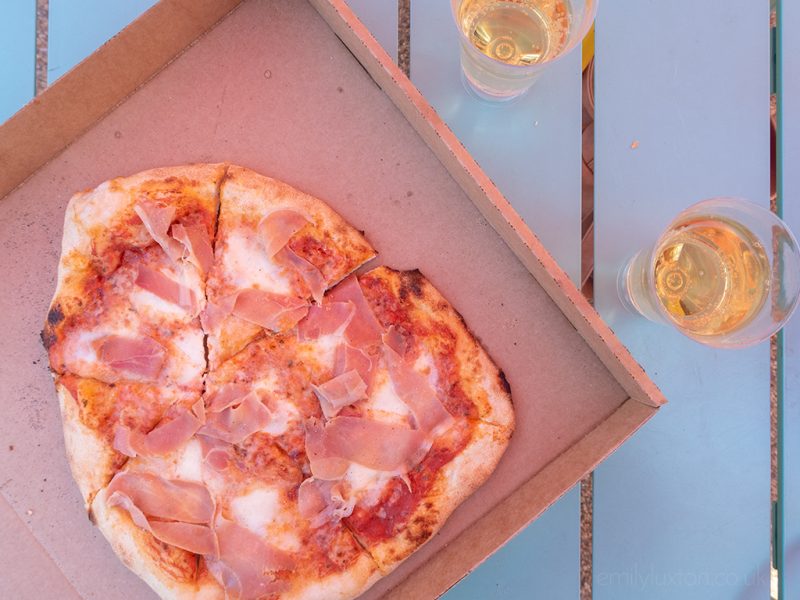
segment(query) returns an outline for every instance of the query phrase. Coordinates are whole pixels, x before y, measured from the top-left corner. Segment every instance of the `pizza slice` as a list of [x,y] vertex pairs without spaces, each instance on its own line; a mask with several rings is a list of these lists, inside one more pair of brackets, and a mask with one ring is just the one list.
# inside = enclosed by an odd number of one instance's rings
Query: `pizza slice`
[[110,383],[136,381],[201,389],[205,363],[202,328],[198,316],[205,306],[205,279],[212,262],[212,242],[218,202],[218,186],[225,169],[224,165],[203,165],[154,170],[106,182],[91,191],[73,196],[67,208],[57,286],[42,336],[49,354],[51,370],[58,374],[69,373]]
[[189,404],[200,397],[206,365],[203,334],[198,315],[205,307],[205,278],[213,260],[212,241],[217,208],[218,186],[225,169],[224,165],[205,165],[153,170],[103,183],[93,190],[75,195],[67,207],[57,287],[42,335],[56,380],[70,464],[87,506],[98,489],[106,484],[129,455],[120,450],[125,435],[142,436],[150,432],[174,403]]
[[203,323],[208,334],[209,360],[212,369],[268,331],[284,331],[291,328],[304,317],[312,303],[319,303],[326,289],[375,256],[375,252],[361,233],[347,223],[324,203],[285,184],[241,167],[230,166],[221,187],[221,204],[215,248],[215,260],[208,282],[208,306],[203,316]]
[[[211,419],[208,426],[178,449],[165,455],[132,458],[92,503],[93,520],[128,566],[165,598],[227,598],[243,600],[278,597],[288,599],[319,598],[353,598],[381,575],[376,565],[343,524],[334,521],[313,525],[301,515],[299,487],[304,476],[295,463],[265,435],[227,428]],[[258,408],[253,409],[246,418],[257,420]],[[211,416],[217,408],[212,403],[207,407]],[[234,435],[235,444],[221,438]]]
[[64,440],[70,466],[87,508],[98,490],[105,486],[130,457],[136,454],[131,448],[131,444],[141,448],[138,442],[148,445],[169,443],[164,434],[175,436],[177,423],[166,429],[157,430],[157,425],[169,423],[183,411],[190,408],[199,396],[197,392],[174,386],[160,386],[147,383],[128,381],[109,384],[98,380],[83,378],[68,374],[56,376],[56,387],[64,428]]
[[439,530],[452,511],[490,475],[507,446],[514,424],[509,391],[502,373],[496,368],[454,309],[418,271],[401,272],[382,267],[358,277],[351,277],[329,292],[322,306],[299,324],[298,334],[310,347],[303,355],[326,361],[328,371],[318,364],[315,373],[326,373],[312,384],[324,418],[305,421],[305,449],[311,476],[304,484],[319,510],[316,519],[341,518],[385,573],[391,570]]

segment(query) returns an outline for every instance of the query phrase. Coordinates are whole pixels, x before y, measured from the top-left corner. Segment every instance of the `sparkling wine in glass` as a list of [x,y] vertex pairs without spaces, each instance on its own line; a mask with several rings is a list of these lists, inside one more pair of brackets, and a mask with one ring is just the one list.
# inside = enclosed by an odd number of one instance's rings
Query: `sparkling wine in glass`
[[719,347],[743,347],[761,342],[780,329],[790,317],[797,304],[800,291],[800,257],[796,240],[786,225],[771,212],[754,204],[738,199],[720,198],[699,202],[677,216],[652,248],[641,251],[630,260],[620,273],[619,284],[620,297],[626,306],[652,320],[670,324],[689,337],[706,344]]
[[597,7],[597,0],[451,0],[454,16],[461,34],[461,60],[463,75],[470,88],[480,97],[489,100],[507,100],[517,97],[529,89],[537,76],[544,68],[579,44],[592,26]]

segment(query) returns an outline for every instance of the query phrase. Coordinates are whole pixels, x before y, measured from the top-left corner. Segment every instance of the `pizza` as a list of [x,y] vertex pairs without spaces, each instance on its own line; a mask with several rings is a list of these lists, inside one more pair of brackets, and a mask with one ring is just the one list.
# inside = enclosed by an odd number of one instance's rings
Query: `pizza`
[[377,254],[364,235],[322,201],[275,180],[235,165],[213,164],[161,168],[105,182],[92,190],[76,194],[67,205],[57,285],[42,334],[60,403],[67,457],[89,514],[121,560],[163,598],[354,598],[396,567],[438,531],[456,507],[490,476],[508,444],[515,424],[509,384],[453,307],[419,271],[397,271],[387,266],[365,267]]

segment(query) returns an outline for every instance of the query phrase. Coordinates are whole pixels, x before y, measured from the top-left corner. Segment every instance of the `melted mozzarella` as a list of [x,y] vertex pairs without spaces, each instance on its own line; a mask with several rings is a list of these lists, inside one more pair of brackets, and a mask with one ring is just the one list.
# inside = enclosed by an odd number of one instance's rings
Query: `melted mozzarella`
[[372,506],[377,503],[381,496],[384,488],[394,475],[393,473],[378,471],[355,463],[351,463],[344,477],[351,487],[351,493],[360,504],[367,506]]
[[259,536],[264,536],[268,542],[283,550],[290,551],[298,551],[300,547],[300,540],[292,529],[291,514],[282,510],[280,490],[259,487],[241,496],[234,498],[230,504],[233,518],[238,523]]
[[158,322],[159,319],[169,318],[170,319],[185,319],[188,315],[188,311],[177,305],[167,301],[144,289],[134,286],[130,296],[131,304],[138,313],[144,316],[147,321],[152,322]]
[[287,295],[291,294],[290,280],[284,275],[284,269],[271,260],[267,255],[263,247],[255,236],[248,236],[232,231],[226,239],[226,248],[222,254],[223,260],[223,270],[231,279],[231,283],[238,288],[242,289],[256,287],[263,290],[282,295]]
[[258,535],[263,535],[268,526],[278,519],[280,507],[279,494],[276,490],[264,488],[257,488],[246,494],[235,498],[231,502],[231,508],[234,519],[240,524]]
[[268,371],[264,376],[254,383],[253,388],[257,393],[266,394],[274,393],[278,386],[278,379],[276,373],[273,371]]
[[197,379],[202,376],[205,366],[205,358],[202,332],[199,328],[190,327],[181,330],[171,338],[170,342],[181,354],[170,352],[169,361],[171,379],[180,385],[192,386],[197,383]]
[[334,333],[321,336],[313,341],[313,358],[319,364],[330,369],[333,368],[336,349],[343,340],[343,334]]
[[82,363],[95,363],[99,360],[94,345],[94,341],[111,333],[100,329],[93,330],[79,330],[76,335],[71,336],[66,353],[69,358],[69,362]]
[[438,382],[438,372],[432,355],[426,351],[422,351],[414,364],[414,370],[423,375],[427,376],[429,383],[433,389],[436,389]]
[[410,414],[408,407],[397,394],[385,370],[382,370],[375,374],[374,387],[369,400],[368,406],[371,411],[378,411],[401,417],[404,419]]
[[202,455],[202,449],[200,443],[196,438],[191,438],[179,452],[175,462],[175,478],[191,481],[201,482],[203,478],[202,473],[203,462]]
[[288,402],[282,401],[277,401],[270,404],[271,417],[269,423],[262,430],[262,431],[274,436],[280,435],[286,432],[292,422],[301,420],[301,416],[296,407]]

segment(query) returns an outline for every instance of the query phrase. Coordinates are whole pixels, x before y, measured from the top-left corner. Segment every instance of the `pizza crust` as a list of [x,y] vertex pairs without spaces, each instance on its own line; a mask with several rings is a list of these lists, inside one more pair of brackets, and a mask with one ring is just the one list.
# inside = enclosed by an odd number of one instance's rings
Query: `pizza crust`
[[68,461],[74,478],[83,498],[85,506],[88,510],[95,495],[100,489],[107,485],[114,473],[114,463],[115,453],[100,435],[82,423],[76,399],[64,385],[57,383],[56,388],[62,418],[64,439]]
[[[385,266],[380,266],[360,276],[361,281],[376,279],[384,282],[407,311],[412,322],[425,324],[427,329],[443,328],[454,336],[455,342],[454,354],[459,366],[458,380],[465,394],[478,410],[477,416],[482,421],[513,430],[515,420],[510,388],[504,374],[493,362],[477,338],[468,328],[463,318],[450,303],[419,271],[398,271]],[[435,336],[421,336],[420,342],[435,354],[438,342]]]
[[142,579],[164,600],[223,600],[225,596],[224,590],[207,571],[201,570],[197,578],[199,562],[195,554],[159,543],[150,533],[136,526],[124,510],[114,507],[108,507],[106,503],[106,490],[102,489],[95,497],[90,507],[90,517],[109,543],[117,555],[130,570]]
[[[173,572],[189,578],[192,570],[187,570],[185,560],[192,554],[175,548],[173,553],[158,552],[158,548],[166,548],[145,531],[136,526],[125,511],[115,507],[107,508],[105,490],[101,490],[96,496],[91,507],[91,517],[121,560],[130,570],[142,579],[164,600],[224,600],[225,592],[210,573],[201,566],[197,571],[197,579],[181,581],[167,574]],[[354,598],[369,588],[384,575],[365,552],[353,565],[343,571],[296,585],[281,596],[285,600],[342,600]],[[198,564],[203,565],[200,558]]]
[[439,531],[456,508],[485,482],[495,469],[507,446],[512,432],[507,428],[483,422],[475,422],[471,439],[467,446],[437,473],[434,484],[407,519],[406,523],[395,537],[378,543],[370,543],[364,539],[361,544],[366,547],[385,575],[392,571],[409,556],[426,543]]

